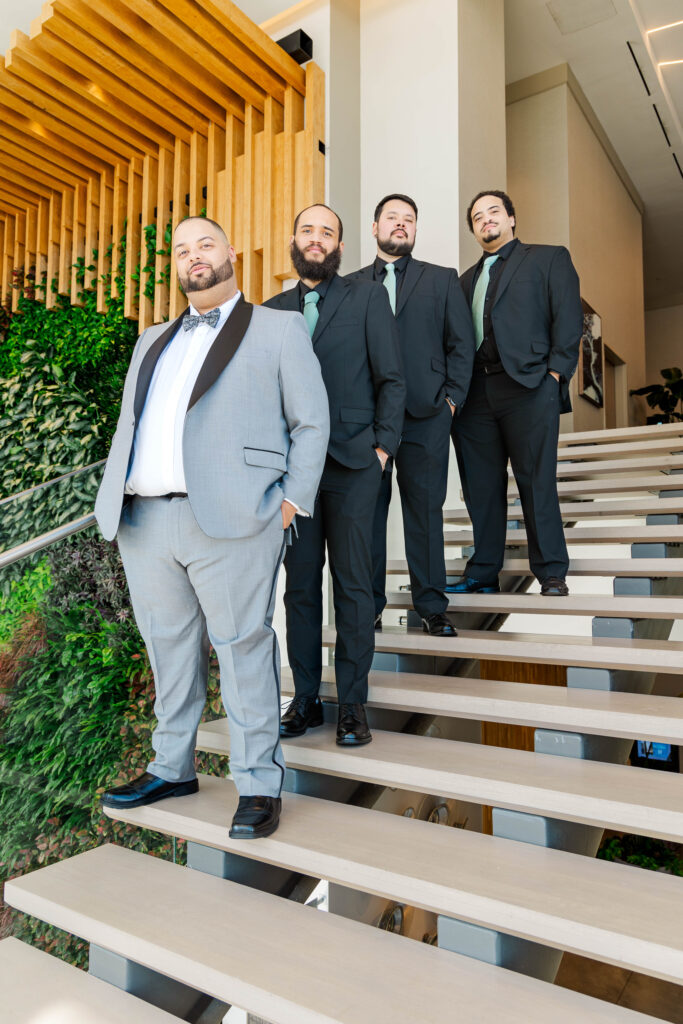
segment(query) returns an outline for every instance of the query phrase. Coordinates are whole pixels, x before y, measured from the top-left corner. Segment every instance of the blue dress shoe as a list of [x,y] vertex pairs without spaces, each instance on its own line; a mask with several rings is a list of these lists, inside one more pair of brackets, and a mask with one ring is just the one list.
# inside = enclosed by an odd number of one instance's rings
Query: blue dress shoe
[[238,806],[232,821],[229,833],[231,839],[250,839],[263,838],[272,834],[278,827],[281,808],[281,798],[265,796],[240,796]]
[[198,792],[198,779],[180,782],[169,782],[150,773],[146,772],[133,781],[106,791],[103,795],[101,802],[104,807],[120,809],[126,809],[153,803],[166,797],[187,795]]
[[486,583],[464,575],[454,584],[446,585],[445,589],[445,593],[462,594],[482,593],[487,594],[500,593],[500,586],[497,580],[493,583]]

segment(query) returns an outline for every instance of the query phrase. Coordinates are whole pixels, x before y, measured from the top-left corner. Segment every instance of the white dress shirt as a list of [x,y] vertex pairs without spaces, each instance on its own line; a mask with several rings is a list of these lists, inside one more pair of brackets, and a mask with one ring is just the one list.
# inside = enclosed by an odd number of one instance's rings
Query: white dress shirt
[[[126,493],[144,496],[158,496],[170,493],[187,491],[183,462],[182,442],[185,417],[194,385],[210,348],[237,303],[241,293],[237,294],[219,307],[220,316],[215,328],[205,322],[187,331],[181,325],[174,337],[167,345],[156,364],[134,439],[133,456],[126,484]],[[189,313],[197,315],[196,309],[190,304]]]

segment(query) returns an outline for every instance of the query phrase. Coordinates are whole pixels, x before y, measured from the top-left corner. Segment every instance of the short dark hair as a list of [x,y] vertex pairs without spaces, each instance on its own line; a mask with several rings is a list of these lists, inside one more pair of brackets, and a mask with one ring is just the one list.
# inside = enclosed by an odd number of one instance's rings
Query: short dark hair
[[224,238],[227,244],[230,244],[227,234],[222,226],[216,221],[208,217],[201,215],[190,215],[185,217],[179,222],[174,231],[182,224],[188,221],[195,220],[201,220],[207,223],[217,230],[220,236]]
[[415,213],[416,221],[418,216],[418,209],[414,199],[404,194],[394,193],[385,196],[377,205],[374,212],[374,222],[377,222],[382,212],[385,205],[392,200],[399,200],[411,206]]
[[292,234],[296,234],[300,218],[307,210],[317,206],[318,207],[322,207],[334,214],[338,221],[339,229],[339,242],[341,242],[343,238],[343,223],[338,213],[330,207],[323,203],[313,203],[301,210],[295,217]]
[[511,199],[504,191],[493,189],[487,189],[479,192],[472,200],[467,209],[466,217],[469,230],[473,233],[472,211],[473,207],[478,200],[488,195],[493,196],[501,200],[509,217],[515,217],[515,224],[513,227],[513,235],[516,229],[516,215],[514,206]]

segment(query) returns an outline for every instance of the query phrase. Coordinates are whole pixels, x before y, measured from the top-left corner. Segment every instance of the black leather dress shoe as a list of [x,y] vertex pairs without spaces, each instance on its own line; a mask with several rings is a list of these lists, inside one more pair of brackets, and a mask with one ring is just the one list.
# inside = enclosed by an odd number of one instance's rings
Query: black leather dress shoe
[[124,809],[150,804],[167,797],[188,795],[198,791],[198,779],[181,782],[169,782],[150,773],[146,772],[130,783],[105,791],[101,800],[103,806]]
[[436,613],[422,617],[423,627],[424,631],[434,636],[453,637],[457,636],[457,631],[445,613]]
[[364,704],[359,703],[340,704],[338,711],[338,723],[336,737],[336,744],[344,746],[360,746],[371,742],[372,736],[367,721]]
[[548,577],[541,582],[541,594],[544,596],[567,596],[569,593],[569,589],[564,579],[556,577]]
[[446,593],[464,594],[479,593],[500,593],[500,586],[498,580],[492,583],[486,583],[464,575],[453,584],[446,585],[445,590]]
[[266,837],[275,832],[278,826],[281,809],[281,798],[262,796],[241,796],[229,832],[230,837],[234,839],[253,839]]
[[294,697],[281,720],[280,727],[280,736],[290,738],[303,735],[307,729],[323,725],[323,713],[321,701],[316,697]]

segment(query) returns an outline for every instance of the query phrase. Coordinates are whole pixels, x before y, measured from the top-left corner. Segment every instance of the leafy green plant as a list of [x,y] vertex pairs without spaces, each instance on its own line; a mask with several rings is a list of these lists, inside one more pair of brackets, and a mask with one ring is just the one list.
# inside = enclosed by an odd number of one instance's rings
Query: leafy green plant
[[606,838],[597,853],[598,858],[613,861],[617,860],[649,870],[663,870],[676,875],[683,876],[683,858],[679,847],[674,844],[643,836],[625,834]]
[[648,406],[653,409],[660,409],[661,413],[647,418],[647,422],[672,422],[683,421],[683,373],[680,367],[671,367],[660,371],[665,384],[656,384],[630,390],[630,395],[645,396]]

